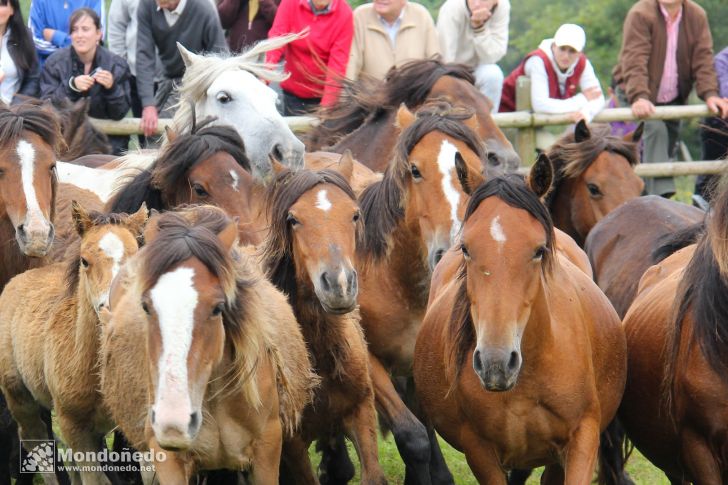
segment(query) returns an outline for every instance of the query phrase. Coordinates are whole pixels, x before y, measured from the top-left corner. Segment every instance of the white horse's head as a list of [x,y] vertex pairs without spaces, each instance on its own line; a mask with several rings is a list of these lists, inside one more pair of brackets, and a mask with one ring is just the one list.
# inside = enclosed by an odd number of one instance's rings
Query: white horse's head
[[284,37],[263,41],[244,53],[233,57],[227,57],[208,55],[204,56],[193,54],[178,43],[178,47],[186,65],[186,71],[180,87],[180,104],[174,119],[175,126],[181,132],[189,131],[192,124],[192,106],[194,106],[198,121],[209,116],[217,117],[215,123],[229,125],[237,129],[244,142],[246,153],[251,161],[255,177],[266,178],[272,170],[270,156],[295,170],[303,167],[304,145],[292,132],[276,108],[277,94],[259,79],[274,81],[285,79],[286,75],[275,71],[274,67],[256,60],[265,52],[282,46],[298,37],[294,34]]

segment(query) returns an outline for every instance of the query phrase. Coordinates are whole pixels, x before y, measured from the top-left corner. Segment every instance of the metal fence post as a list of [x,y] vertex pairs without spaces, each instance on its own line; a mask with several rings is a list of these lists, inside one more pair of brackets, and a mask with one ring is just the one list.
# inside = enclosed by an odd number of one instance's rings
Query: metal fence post
[[[517,150],[523,164],[530,166],[535,159],[536,141],[536,130],[532,121],[531,126],[518,129],[516,143]],[[530,78],[526,76],[520,76],[516,82],[516,110],[531,112],[532,108],[531,103],[531,87]]]

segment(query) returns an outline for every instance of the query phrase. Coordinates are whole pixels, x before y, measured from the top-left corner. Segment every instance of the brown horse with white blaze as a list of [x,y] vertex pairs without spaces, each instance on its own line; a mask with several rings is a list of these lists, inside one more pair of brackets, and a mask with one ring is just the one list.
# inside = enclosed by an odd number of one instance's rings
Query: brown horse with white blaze
[[600,434],[615,414],[623,389],[626,372],[624,336],[619,320],[605,297],[584,273],[554,252],[554,229],[549,214],[539,198],[548,192],[554,172],[547,158],[542,156],[533,168],[527,185],[513,176],[490,180],[474,191],[464,218],[459,258],[444,262],[435,271],[449,271],[445,263],[460,266],[455,276],[432,288],[429,306],[416,344],[414,366],[416,389],[429,422],[451,445],[464,452],[469,465],[479,483],[505,484],[507,469],[547,465],[541,483],[585,484],[591,481],[597,457]]

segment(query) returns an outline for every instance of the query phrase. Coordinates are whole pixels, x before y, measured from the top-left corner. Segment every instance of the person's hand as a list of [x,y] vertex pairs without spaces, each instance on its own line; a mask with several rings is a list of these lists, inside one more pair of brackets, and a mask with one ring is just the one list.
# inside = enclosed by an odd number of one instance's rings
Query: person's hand
[[599,99],[599,97],[603,95],[602,94],[601,88],[595,86],[582,90],[582,94],[586,97],[588,101]]
[[113,85],[114,81],[112,73],[109,71],[100,69],[93,75],[93,79],[106,89],[110,89]]
[[147,106],[143,108],[142,114],[141,121],[140,125],[144,135],[148,137],[154,135],[156,131],[158,123],[158,114],[156,106]]
[[639,118],[643,118],[647,117],[651,115],[655,112],[655,106],[648,99],[640,98],[631,105],[631,108],[633,115]]
[[585,119],[584,112],[583,114],[580,110],[575,112],[569,113],[568,115],[573,123],[576,123],[580,121]]
[[44,28],[43,31],[43,37],[46,41],[51,42],[54,33],[54,29],[48,28]]
[[728,99],[716,96],[712,96],[706,99],[706,103],[711,112],[718,114],[722,118],[728,118]]
[[88,75],[80,75],[75,77],[73,81],[73,85],[75,86],[78,91],[84,92],[90,89],[93,85],[95,83],[94,78]]
[[494,9],[498,5],[498,0],[474,0],[469,3],[471,10],[471,16],[470,18],[471,26],[475,29],[482,27],[491,17]]

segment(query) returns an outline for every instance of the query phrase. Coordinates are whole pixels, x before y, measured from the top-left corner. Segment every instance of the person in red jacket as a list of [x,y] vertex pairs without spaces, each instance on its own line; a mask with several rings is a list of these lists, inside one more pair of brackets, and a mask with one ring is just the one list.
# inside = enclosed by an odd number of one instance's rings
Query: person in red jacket
[[281,83],[284,99],[284,112],[286,116],[303,114],[314,109],[319,105],[330,106],[337,101],[340,89],[338,80],[345,76],[354,31],[352,10],[345,0],[281,0],[273,25],[268,34],[270,38],[292,33],[299,33],[308,27],[310,31],[308,35],[281,48],[267,53],[266,61],[275,64],[283,58],[285,62],[285,70],[290,73],[290,77]]

